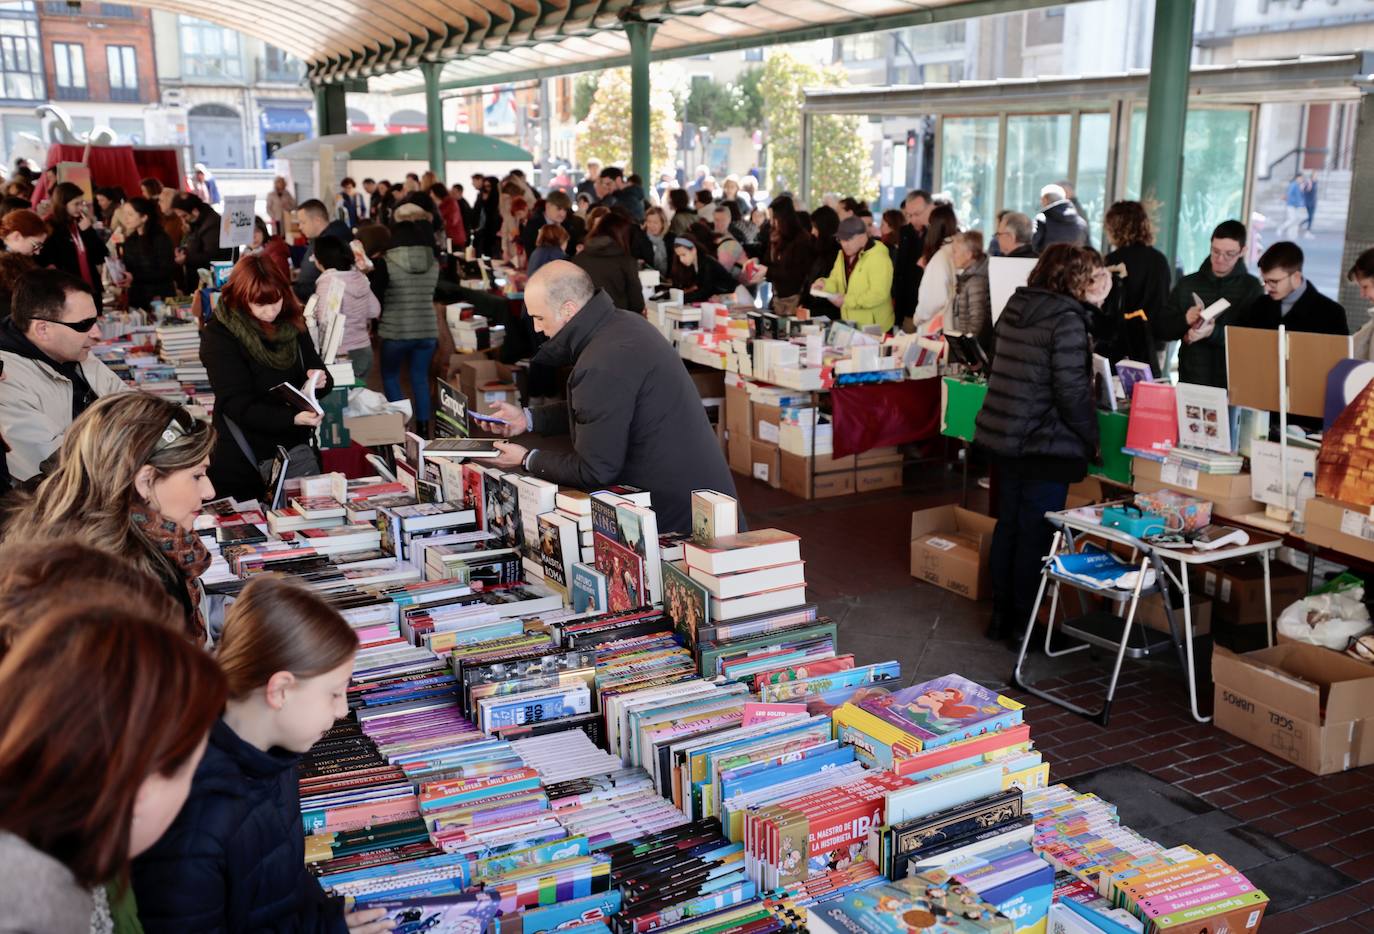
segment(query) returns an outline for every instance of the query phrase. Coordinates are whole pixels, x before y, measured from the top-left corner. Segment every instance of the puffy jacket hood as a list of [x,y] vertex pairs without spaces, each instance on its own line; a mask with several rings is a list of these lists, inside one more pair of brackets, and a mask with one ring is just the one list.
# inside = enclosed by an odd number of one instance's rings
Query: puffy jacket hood
[[1052,222],[1075,223],[1079,215],[1072,202],[1068,200],[1062,200],[1045,207],[1041,212]]
[[432,247],[417,245],[394,246],[385,254],[388,264],[408,273],[417,274],[428,272],[436,263]]
[[1002,314],[1009,324],[1020,327],[1030,327],[1056,316],[1064,314],[1076,314],[1086,318],[1083,306],[1073,298],[1038,287],[1020,287],[1011,296]]

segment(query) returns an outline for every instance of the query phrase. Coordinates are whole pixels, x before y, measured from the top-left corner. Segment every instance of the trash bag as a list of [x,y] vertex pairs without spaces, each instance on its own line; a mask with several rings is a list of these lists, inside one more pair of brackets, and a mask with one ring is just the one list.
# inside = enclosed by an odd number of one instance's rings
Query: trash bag
[[1364,604],[1364,592],[1362,586],[1353,586],[1336,592],[1320,593],[1295,602],[1280,613],[1278,620],[1278,632],[1292,640],[1322,646],[1338,651],[1345,651],[1355,637],[1374,631],[1368,608]]

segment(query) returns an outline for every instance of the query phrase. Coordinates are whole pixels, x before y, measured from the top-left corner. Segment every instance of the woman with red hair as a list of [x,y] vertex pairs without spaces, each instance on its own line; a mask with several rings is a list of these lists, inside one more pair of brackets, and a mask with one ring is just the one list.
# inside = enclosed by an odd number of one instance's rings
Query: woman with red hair
[[202,332],[200,354],[215,396],[214,424],[220,436],[211,461],[209,475],[219,495],[245,500],[261,498],[279,446],[290,453],[288,478],[320,473],[313,432],[323,419],[319,412],[302,410],[272,391],[283,382],[319,397],[332,390],[332,382],[304,324],[302,306],[275,261],[260,252],[241,258],[230,274],[212,318]]
[[33,211],[21,209],[10,212],[0,219],[0,320],[8,317],[14,285],[23,274],[38,267],[36,256],[42,248],[49,233],[48,224]]

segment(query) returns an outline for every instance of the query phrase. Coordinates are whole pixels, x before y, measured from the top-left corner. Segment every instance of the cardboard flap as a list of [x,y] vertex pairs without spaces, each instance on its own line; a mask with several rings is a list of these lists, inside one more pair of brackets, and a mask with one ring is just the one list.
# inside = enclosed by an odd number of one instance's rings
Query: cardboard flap
[[1336,363],[1353,355],[1353,340],[1347,336],[1297,332],[1289,331],[1288,336],[1288,355],[1287,378],[1289,390],[1289,415],[1322,417],[1324,413],[1327,378]]
[[1218,645],[1213,648],[1213,680],[1219,685],[1230,687],[1273,708],[1284,711],[1299,719],[1316,724],[1322,723],[1320,689],[1317,684],[1284,670],[1292,653],[1293,646],[1286,645],[1238,655]]
[[983,553],[990,549],[991,539],[996,526],[996,520],[988,516],[959,507],[954,507],[954,515],[959,531],[977,542],[976,548]]
[[[1278,411],[1280,406],[1280,387],[1278,377],[1278,333],[1272,330],[1227,326],[1225,332],[1230,404],[1270,411]],[[1262,361],[1268,361],[1267,365],[1257,365]]]
[[944,530],[951,531],[957,530],[957,521],[955,517],[955,506],[941,506],[913,512],[912,516],[911,541],[930,533]]
[[1374,668],[1367,664],[1321,646],[1295,644],[1290,646],[1290,660],[1284,664],[1286,668],[1305,679],[1326,689],[1325,723],[1340,723],[1363,719],[1374,715]]

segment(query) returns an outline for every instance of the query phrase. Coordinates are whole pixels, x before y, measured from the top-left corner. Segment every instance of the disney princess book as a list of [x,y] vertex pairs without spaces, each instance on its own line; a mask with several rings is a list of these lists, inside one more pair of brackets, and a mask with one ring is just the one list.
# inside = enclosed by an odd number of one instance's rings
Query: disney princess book
[[931,749],[974,736],[999,731],[1022,722],[1022,705],[956,674],[950,674],[882,696],[867,698],[858,703],[860,708],[920,740],[920,749]]

